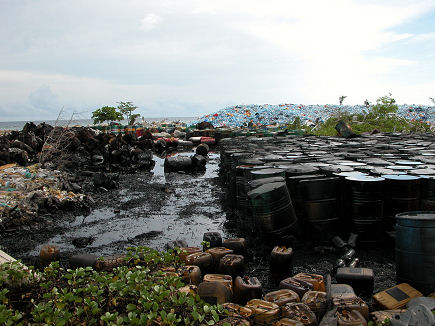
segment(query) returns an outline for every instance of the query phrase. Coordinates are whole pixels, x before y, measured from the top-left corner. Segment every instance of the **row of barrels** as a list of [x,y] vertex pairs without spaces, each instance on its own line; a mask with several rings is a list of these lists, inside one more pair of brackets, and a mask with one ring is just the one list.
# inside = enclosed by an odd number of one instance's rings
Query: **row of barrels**
[[239,137],[229,140],[221,139],[221,175],[227,187],[228,201],[231,209],[236,209],[240,222],[248,228],[254,225],[265,234],[276,240],[287,240],[302,233],[317,241],[329,241],[334,235],[352,232],[359,234],[359,241],[368,243],[377,242],[383,239],[384,231],[392,231],[395,221],[395,215],[402,212],[421,210],[435,210],[435,143],[432,135],[417,135],[411,140],[400,134],[383,134],[351,141],[327,137],[279,137],[269,138]]

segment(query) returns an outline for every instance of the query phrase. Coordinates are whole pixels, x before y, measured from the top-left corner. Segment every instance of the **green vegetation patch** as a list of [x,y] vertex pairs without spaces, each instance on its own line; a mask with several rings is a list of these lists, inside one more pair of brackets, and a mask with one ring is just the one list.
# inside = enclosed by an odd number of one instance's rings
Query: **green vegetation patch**
[[221,305],[208,305],[197,296],[180,292],[179,288],[185,285],[178,276],[165,272],[165,267],[179,267],[181,264],[176,251],[161,252],[145,247],[129,248],[126,257],[126,265],[107,272],[98,272],[89,267],[63,271],[58,262],[52,263],[41,272],[31,267],[25,270],[19,262],[4,264],[0,267],[0,325],[149,325],[213,325],[227,314]]
[[340,120],[346,121],[357,135],[366,132],[372,132],[376,130],[380,132],[431,132],[431,127],[428,123],[420,121],[406,119],[397,115],[398,107],[394,98],[390,94],[377,99],[377,104],[372,106],[368,106],[366,111],[359,114],[354,114],[341,110],[337,111],[335,115],[326,120],[326,121],[315,126],[307,127],[302,125],[300,119],[296,118],[293,122],[288,125],[288,129],[304,129],[307,134],[323,136],[333,136],[338,134],[335,127]]

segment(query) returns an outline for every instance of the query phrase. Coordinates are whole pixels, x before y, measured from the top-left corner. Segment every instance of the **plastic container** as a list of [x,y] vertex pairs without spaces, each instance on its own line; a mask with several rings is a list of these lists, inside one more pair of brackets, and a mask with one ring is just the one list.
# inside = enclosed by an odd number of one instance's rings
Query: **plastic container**
[[373,297],[375,304],[384,310],[400,309],[406,306],[407,303],[413,298],[423,296],[423,294],[417,290],[406,283],[402,283],[393,287],[375,294]]
[[228,287],[221,282],[202,282],[198,287],[198,295],[206,302],[213,305],[218,304],[222,304],[231,301],[232,294]]
[[222,305],[224,306],[223,307],[228,310],[229,314],[229,316],[235,317],[239,317],[243,318],[248,319],[252,316],[253,313],[252,310],[246,307],[233,303],[226,303]]
[[370,320],[372,320],[375,324],[376,325],[382,324],[384,321],[393,319],[395,315],[402,313],[406,311],[406,309],[398,309],[394,310],[389,310],[375,311],[370,313],[369,316]]
[[304,324],[299,321],[292,319],[287,318],[283,318],[273,324],[273,326],[303,326]]
[[246,307],[252,310],[253,314],[253,318],[256,323],[261,324],[270,324],[279,317],[280,310],[279,306],[273,303],[266,301],[258,299],[253,299],[247,302]]
[[287,303],[300,302],[300,298],[298,294],[294,291],[289,289],[283,289],[279,290],[267,293],[264,297],[264,300],[275,303],[276,304],[281,307]]
[[114,255],[116,256],[103,257],[103,259],[98,259],[96,263],[95,264],[95,269],[99,271],[105,271],[113,269],[113,268],[122,266],[127,264],[126,257],[125,255]]
[[299,321],[307,326],[316,326],[317,324],[316,316],[306,304],[302,303],[288,303],[281,307],[281,312],[282,316],[288,318]]
[[211,254],[213,258],[213,264],[215,267],[215,269],[217,269],[219,265],[221,258],[228,254],[232,254],[233,252],[234,251],[225,247],[212,247],[214,248],[207,249],[206,252]]
[[230,238],[232,239],[227,239],[223,240],[222,245],[227,248],[233,250],[234,254],[245,255],[246,253],[246,239],[244,238]]
[[230,275],[234,277],[243,275],[245,266],[244,257],[240,255],[230,254],[228,254],[223,257],[220,260],[218,269],[220,273]]
[[187,265],[193,265],[198,266],[201,270],[202,274],[212,269],[213,261],[212,255],[208,253],[204,252],[196,252],[187,256],[185,261]]
[[251,324],[248,320],[240,318],[241,317],[228,317],[221,320],[214,324],[216,326],[221,326],[231,324],[229,325],[236,326],[250,326]]
[[179,248],[180,250],[179,256],[181,260],[181,261],[186,262],[186,257],[191,254],[193,253],[202,252],[202,249],[199,247],[181,247]]
[[316,291],[325,291],[325,285],[324,281],[323,276],[318,274],[304,273],[299,273],[293,276],[296,279],[305,281],[312,284],[313,286],[313,290]]
[[314,286],[310,283],[306,281],[299,279],[295,279],[294,277],[290,277],[285,279],[280,282],[279,287],[281,289],[288,289],[292,290],[298,294],[301,299],[307,291],[312,291]]
[[366,326],[367,324],[366,320],[365,319],[358,310],[349,310],[345,308],[338,308],[337,311],[336,315],[337,319],[337,326]]
[[218,232],[205,232],[203,236],[203,241],[206,241],[210,243],[210,248],[217,247],[222,247],[222,238],[220,233]]
[[262,286],[259,280],[255,277],[244,276],[244,277],[237,276],[234,282],[234,297],[237,303],[244,304],[248,301],[252,299],[261,299],[262,295]]
[[50,264],[51,262],[59,260],[60,255],[60,251],[58,247],[54,245],[43,245],[40,251],[39,259],[41,266],[46,266]]
[[196,285],[190,284],[188,285],[187,285],[178,289],[179,292],[191,295],[193,295],[193,296],[198,294],[198,287]]
[[368,268],[361,268],[343,267],[337,269],[336,278],[337,282],[347,284],[351,286],[354,290],[356,294],[372,294],[374,286],[374,277],[373,270]]
[[349,310],[356,310],[360,312],[367,321],[368,321],[369,315],[369,310],[368,306],[365,301],[358,297],[351,297],[347,298],[334,298],[332,302],[334,307],[339,308],[346,308]]
[[288,248],[284,246],[275,246],[272,250],[270,264],[271,272],[276,274],[293,275],[293,248]]
[[326,292],[316,291],[307,291],[301,300],[301,302],[306,304],[311,310],[311,311],[315,313],[317,320],[320,320],[325,313],[327,308],[327,296]]
[[198,266],[190,265],[186,265],[181,267],[177,270],[178,275],[182,278],[182,279],[185,283],[190,284],[198,285],[201,281],[201,271],[199,267]]
[[203,282],[219,282],[223,284],[233,293],[233,280],[231,276],[230,275],[218,274],[206,274],[205,276],[204,274]]
[[344,284],[331,284],[330,289],[330,295],[332,299],[337,298],[343,298],[356,297],[356,295],[353,289],[350,285]]

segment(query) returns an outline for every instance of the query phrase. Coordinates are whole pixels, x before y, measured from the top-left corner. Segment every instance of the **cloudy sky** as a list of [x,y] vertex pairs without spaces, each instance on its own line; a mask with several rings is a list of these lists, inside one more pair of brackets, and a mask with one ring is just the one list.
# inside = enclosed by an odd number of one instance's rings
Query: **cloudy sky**
[[118,101],[131,101],[139,107],[138,112],[146,117],[197,116],[215,111],[229,105],[256,103],[293,103],[316,104],[337,103],[339,95],[348,95],[344,104],[361,104],[366,98],[373,102],[390,91],[399,103],[430,104],[429,97],[435,97],[435,0],[216,0],[74,0],[0,0],[0,121],[40,119],[55,119],[61,107],[67,115],[75,111],[83,118],[89,118],[92,111],[104,105],[115,106]]

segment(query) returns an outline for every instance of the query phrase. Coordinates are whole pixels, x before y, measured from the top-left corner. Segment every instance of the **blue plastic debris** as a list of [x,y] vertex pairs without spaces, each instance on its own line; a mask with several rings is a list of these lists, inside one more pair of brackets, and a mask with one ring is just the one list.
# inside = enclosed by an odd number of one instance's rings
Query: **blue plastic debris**
[[[370,109],[363,105],[313,105],[291,104],[282,104],[276,105],[264,104],[262,105],[252,104],[250,105],[240,105],[228,107],[210,114],[208,114],[191,123],[193,125],[203,121],[212,123],[214,127],[238,127],[254,125],[258,126],[281,125],[293,122],[296,117],[300,117],[302,124],[315,124],[326,121],[329,117],[340,111],[346,111],[352,114],[361,113]],[[409,105],[399,105],[397,114],[403,118],[424,121],[435,126],[435,106]]]

